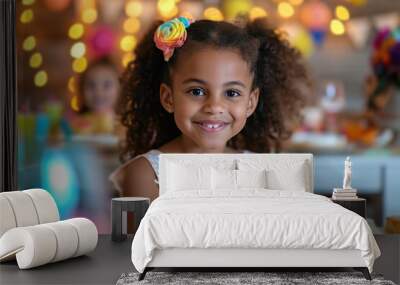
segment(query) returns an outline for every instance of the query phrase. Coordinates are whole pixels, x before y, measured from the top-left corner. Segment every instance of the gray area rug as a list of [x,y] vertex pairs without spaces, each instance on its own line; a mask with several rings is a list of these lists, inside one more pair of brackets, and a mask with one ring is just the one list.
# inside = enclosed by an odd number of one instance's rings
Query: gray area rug
[[373,281],[366,280],[361,272],[159,272],[151,271],[146,274],[145,280],[138,281],[139,273],[132,273],[122,274],[116,284],[118,285],[149,284],[155,284],[159,285],[168,284],[176,285],[197,284],[211,284],[215,285],[220,284],[226,285],[239,284],[281,284],[286,285],[309,284],[325,284],[332,285],[363,284],[396,285],[392,281],[384,280],[382,276],[372,274]]

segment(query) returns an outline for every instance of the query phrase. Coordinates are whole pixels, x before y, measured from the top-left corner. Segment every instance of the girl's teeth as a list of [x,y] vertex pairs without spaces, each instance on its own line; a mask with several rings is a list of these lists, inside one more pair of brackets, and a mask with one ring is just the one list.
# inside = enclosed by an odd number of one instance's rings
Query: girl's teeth
[[217,128],[221,125],[206,125],[206,127],[211,128]]

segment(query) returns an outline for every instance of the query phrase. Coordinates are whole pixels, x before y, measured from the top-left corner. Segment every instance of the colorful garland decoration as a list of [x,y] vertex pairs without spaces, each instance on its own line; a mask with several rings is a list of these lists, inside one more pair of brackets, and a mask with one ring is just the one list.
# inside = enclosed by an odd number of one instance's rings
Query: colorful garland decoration
[[392,30],[385,28],[378,32],[373,42],[373,51],[371,59],[371,62],[374,73],[380,82],[381,81],[385,86],[390,85],[394,85],[400,88],[400,26]]

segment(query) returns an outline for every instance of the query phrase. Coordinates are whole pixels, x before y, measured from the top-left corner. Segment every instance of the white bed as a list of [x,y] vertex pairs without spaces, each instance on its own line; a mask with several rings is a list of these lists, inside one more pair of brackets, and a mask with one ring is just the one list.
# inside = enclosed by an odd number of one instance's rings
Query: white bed
[[[312,154],[160,154],[160,197],[153,202],[139,226],[132,244],[132,261],[136,269],[142,273],[139,279],[143,279],[147,270],[158,267],[351,267],[361,269],[368,280],[374,261],[381,254],[366,220],[358,215],[332,202],[328,198],[313,194],[313,171]],[[234,186],[229,178],[234,178]]]

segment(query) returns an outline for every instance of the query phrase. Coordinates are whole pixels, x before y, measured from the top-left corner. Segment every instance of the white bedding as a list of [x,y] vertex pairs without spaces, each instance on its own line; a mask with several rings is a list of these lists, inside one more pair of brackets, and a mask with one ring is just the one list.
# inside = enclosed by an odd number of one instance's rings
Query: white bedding
[[221,197],[203,196],[199,197],[196,190],[192,191],[185,191],[185,196],[172,193],[167,193],[154,200],[140,224],[132,244],[132,261],[137,271],[142,272],[148,263],[152,260],[154,249],[177,248],[278,248],[327,249],[358,249],[371,273],[374,261],[380,255],[380,251],[365,219],[354,213],[334,203],[325,197],[311,193],[296,191],[284,191],[260,189],[248,189],[226,194],[221,190]]

